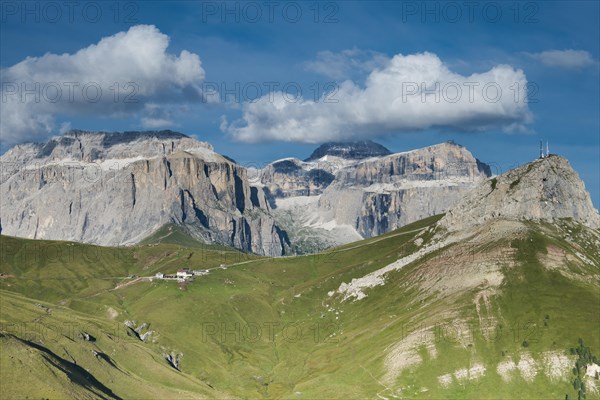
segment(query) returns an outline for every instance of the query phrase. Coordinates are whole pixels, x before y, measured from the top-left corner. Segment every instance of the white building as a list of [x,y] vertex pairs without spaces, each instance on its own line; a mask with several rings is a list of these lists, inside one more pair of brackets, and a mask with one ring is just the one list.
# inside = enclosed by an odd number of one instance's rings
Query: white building
[[160,272],[156,273],[155,277],[159,279],[163,279],[164,278],[164,274]]
[[176,274],[177,278],[188,278],[193,276],[193,274],[187,269],[179,269]]

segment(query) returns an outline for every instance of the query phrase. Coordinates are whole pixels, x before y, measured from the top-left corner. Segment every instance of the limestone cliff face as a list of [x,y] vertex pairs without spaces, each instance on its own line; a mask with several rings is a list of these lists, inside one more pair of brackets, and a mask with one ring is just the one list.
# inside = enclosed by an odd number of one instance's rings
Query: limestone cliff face
[[444,212],[452,206],[468,191],[491,175],[490,168],[473,157],[471,153],[464,147],[448,142],[408,152],[368,159],[340,170],[332,184],[325,189],[319,201],[319,208],[330,211],[338,224],[352,225],[362,237],[369,237],[381,234],[426,217]]
[[356,141],[354,142],[329,142],[319,146],[305,161],[295,158],[288,158],[275,161],[257,172],[260,179],[260,184],[267,188],[271,196],[275,198],[302,196],[313,196],[320,195],[334,180],[336,175],[341,169],[358,164],[362,159],[373,159],[391,154],[387,148],[371,141]]
[[269,194],[274,198],[302,196],[312,196],[321,194],[324,189],[331,184],[335,177],[335,173],[339,168],[337,163],[329,162],[322,160],[315,162],[304,162],[295,158],[282,159],[268,165],[258,172],[260,179],[260,184],[267,189]]
[[291,247],[286,230],[300,232],[309,243],[318,244],[321,235],[332,245],[381,234],[426,217],[448,212],[439,223],[451,231],[467,229],[493,218],[547,220],[570,218],[594,228],[600,228],[600,219],[581,180],[565,158],[553,156],[530,163],[490,179],[490,168],[476,159],[466,148],[450,142],[402,153],[383,155],[360,153],[364,158],[340,158],[340,154],[358,154],[339,144],[332,148],[336,155],[326,154],[314,160],[283,159],[258,171],[260,180],[248,179],[248,170],[214,152],[210,145],[172,131],[150,132],[103,133],[72,131],[45,143],[17,145],[1,157],[0,196],[0,221],[3,234],[29,238],[79,241],[104,245],[124,245],[137,243],[166,224],[173,223],[183,226],[195,236],[206,241],[226,244],[264,255],[282,255]]
[[372,158],[359,163],[353,167],[342,169],[335,180],[345,186],[361,186],[365,187],[373,184],[392,183],[401,183],[407,181],[426,181],[451,182],[477,179],[491,175],[490,168],[473,157],[471,153],[464,147],[452,142],[448,142],[415,150],[389,155],[384,157]]
[[554,155],[537,160],[514,169],[504,174],[481,183],[477,188],[468,194],[440,220],[439,224],[451,231],[458,231],[482,224],[486,221],[495,218],[517,220],[551,221],[562,218],[570,218],[592,228],[600,228],[600,216],[594,207],[582,181],[565,158]]
[[105,245],[122,245],[136,243],[167,223],[183,224],[196,236],[207,241],[231,245],[244,250],[266,255],[282,255],[288,243],[286,233],[277,226],[269,213],[269,205],[262,189],[249,186],[245,169],[212,151],[212,146],[174,132],[93,133],[74,131],[43,144],[28,144],[15,147],[1,157],[3,167],[0,191],[2,198],[1,220],[3,234],[40,239],[72,240]]

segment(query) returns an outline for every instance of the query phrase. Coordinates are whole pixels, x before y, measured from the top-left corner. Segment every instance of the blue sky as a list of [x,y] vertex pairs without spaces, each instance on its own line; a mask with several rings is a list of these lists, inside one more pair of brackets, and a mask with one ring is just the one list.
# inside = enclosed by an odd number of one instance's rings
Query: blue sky
[[[499,173],[536,157],[539,139],[549,140],[551,152],[566,156],[584,180],[596,207],[600,206],[600,156],[599,1],[475,2],[469,7],[463,2],[273,2],[271,7],[265,2],[75,2],[72,10],[59,3],[3,1],[0,32],[3,108],[0,137],[2,152],[18,141],[41,140],[70,127],[88,130],[110,130],[173,129],[212,143],[216,150],[244,164],[259,165],[285,156],[307,157],[320,141],[367,138],[377,141],[397,152],[452,139],[470,149],[477,158],[495,165]],[[503,89],[501,101],[449,102],[445,94],[437,104],[429,101],[399,102],[400,83],[419,84],[433,80],[460,85],[475,80],[482,85],[491,82]],[[85,84],[98,82],[103,91],[100,101],[77,98],[67,102],[64,81]],[[21,82],[40,82],[41,101],[19,92]],[[515,92],[509,87],[527,82],[529,101],[514,101]],[[48,83],[58,84],[63,89],[60,101],[50,102],[55,87]],[[114,100],[111,82],[119,82],[119,101]],[[135,103],[123,103],[123,96],[133,91]],[[293,97],[299,87],[303,97]],[[137,87],[124,87],[132,81]],[[330,105],[323,100],[338,100]]]

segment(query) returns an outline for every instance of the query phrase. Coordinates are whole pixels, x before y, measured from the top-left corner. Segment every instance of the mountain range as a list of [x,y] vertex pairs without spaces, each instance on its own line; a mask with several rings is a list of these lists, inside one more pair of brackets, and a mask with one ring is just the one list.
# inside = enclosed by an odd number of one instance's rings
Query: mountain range
[[[429,188],[424,177],[457,160],[475,162],[465,170],[431,183],[438,192],[464,191],[442,211],[382,234],[313,254],[272,258],[242,252],[221,243],[204,244],[191,235],[184,219],[173,219],[137,244],[126,247],[97,246],[76,241],[52,241],[1,235],[0,298],[2,305],[0,328],[0,390],[3,398],[300,398],[355,399],[436,398],[599,398],[600,361],[600,219],[581,181],[566,159],[556,155],[538,159],[500,175],[489,177],[487,168],[461,147],[449,142],[411,152],[345,160],[338,171],[327,155],[320,158],[335,177],[319,194],[293,192],[279,181],[279,196],[257,179],[248,185],[242,168],[191,141],[168,134],[149,141],[175,152],[147,150],[147,160],[136,161],[117,171],[138,174],[149,164],[160,171],[161,184],[143,194],[162,200],[171,188],[187,185],[195,200],[194,184],[203,185],[216,199],[225,198],[232,205],[222,213],[253,214],[239,209],[234,193],[264,193],[264,211],[250,201],[265,220],[280,207],[279,201],[318,198],[316,209],[333,188],[340,197],[354,184],[359,195],[397,193],[398,199],[416,197]],[[17,163],[16,151],[31,155],[1,185],[20,205],[50,184],[51,156],[62,144],[40,155],[41,146],[28,145],[4,155]],[[17,177],[32,161],[44,159],[43,176],[18,192]],[[211,172],[210,154],[216,164],[230,165],[221,185],[202,172],[199,153]],[[182,268],[206,270],[192,281],[163,280],[157,273],[173,274]],[[135,207],[143,201],[129,189],[127,201],[112,207]],[[312,161],[289,160],[307,172]],[[115,149],[96,147],[110,161]],[[78,162],[96,162],[84,149]],[[72,155],[81,140],[67,140]],[[3,210],[3,229],[15,229],[7,221]],[[235,191],[235,170],[242,184]],[[172,173],[159,169],[168,162]],[[223,190],[213,191],[207,182]]]
[[171,224],[180,226],[191,236],[203,242],[233,246],[243,251],[272,256],[306,253],[382,234],[423,218],[445,212],[466,192],[491,176],[490,167],[476,159],[466,148],[451,142],[394,154],[381,145],[369,141],[323,144],[304,161],[294,158],[277,160],[260,169],[243,167],[231,159],[215,152],[211,145],[173,131],[125,132],[89,132],[74,130],[43,143],[31,143],[15,146],[0,157],[3,166],[0,189],[4,203],[1,213],[1,229],[4,234],[33,239],[71,240],[93,244],[119,246],[136,244]]

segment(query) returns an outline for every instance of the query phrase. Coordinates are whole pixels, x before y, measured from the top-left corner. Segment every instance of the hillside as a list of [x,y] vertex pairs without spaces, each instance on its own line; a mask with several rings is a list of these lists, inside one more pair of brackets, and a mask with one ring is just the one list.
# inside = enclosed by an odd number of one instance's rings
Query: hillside
[[[578,397],[573,385],[578,350],[587,361],[600,354],[600,232],[573,210],[570,216],[532,219],[508,215],[494,217],[457,232],[445,226],[450,214],[433,216],[380,236],[308,256],[264,258],[207,246],[201,249],[162,242],[127,248],[108,248],[63,242],[49,242],[0,237],[3,253],[0,279],[2,398],[44,396],[95,398],[159,397],[164,398],[465,398],[482,399]],[[174,271],[183,266],[217,268],[187,284],[127,277]],[[579,379],[584,382],[587,398],[599,398],[599,381],[585,374],[594,367],[579,362]],[[29,369],[36,382],[26,388],[15,379]],[[524,166],[520,180],[527,181],[535,171]],[[564,189],[570,185],[559,176],[555,187]],[[557,201],[569,193],[557,189]],[[93,341],[85,340],[84,332],[93,336]]]

